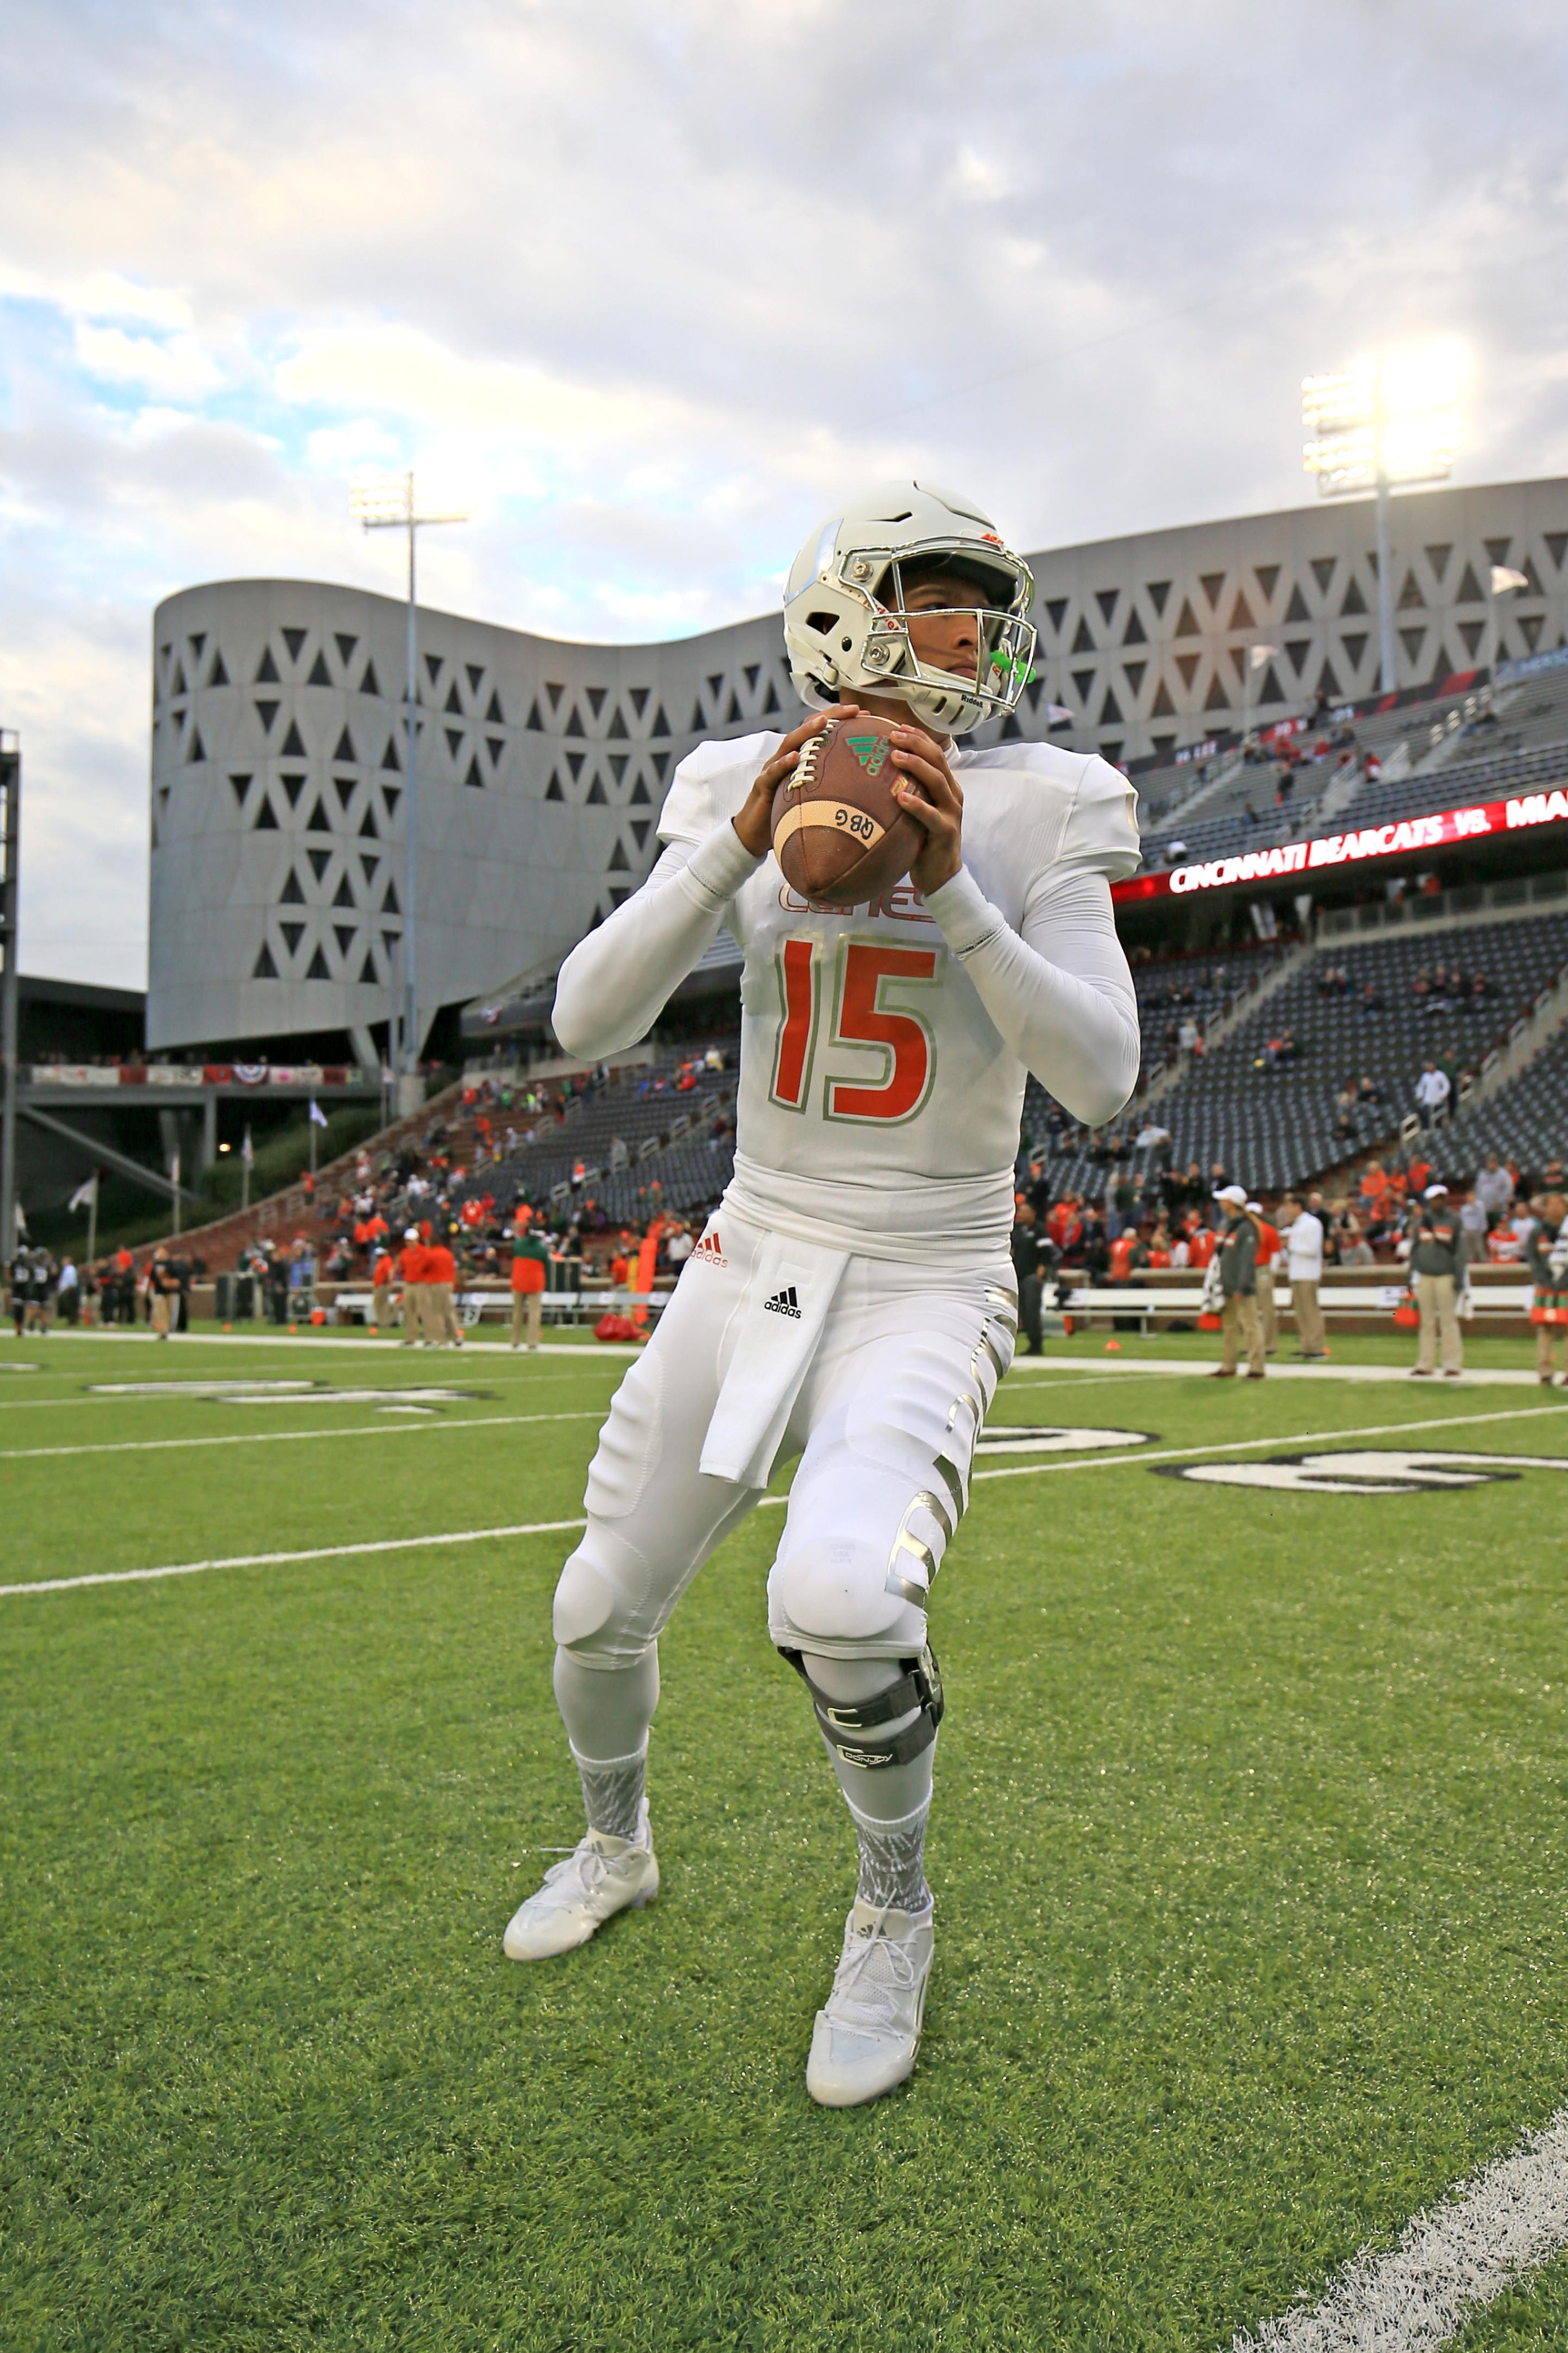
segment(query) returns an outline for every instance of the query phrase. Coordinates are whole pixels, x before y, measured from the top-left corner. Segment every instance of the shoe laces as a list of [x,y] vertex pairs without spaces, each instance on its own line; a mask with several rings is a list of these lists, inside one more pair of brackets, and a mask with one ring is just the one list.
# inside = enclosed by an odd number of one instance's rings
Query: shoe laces
[[545,1905],[570,1904],[580,1896],[593,1897],[607,1874],[608,1860],[588,1836],[574,1849],[544,1849],[541,1852],[560,1853],[563,1859],[548,1868],[532,1902]]
[[835,2021],[853,2028],[864,2021],[870,2031],[883,2031],[904,2025],[901,1999],[914,1991],[920,1973],[907,1945],[882,1931],[889,1906],[883,1905],[867,1929],[849,1932],[837,1966],[827,2008]]

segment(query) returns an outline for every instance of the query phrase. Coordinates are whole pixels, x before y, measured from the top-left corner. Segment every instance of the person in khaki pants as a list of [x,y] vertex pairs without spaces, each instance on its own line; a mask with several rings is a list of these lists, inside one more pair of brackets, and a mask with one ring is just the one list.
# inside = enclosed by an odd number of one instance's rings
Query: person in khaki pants
[[546,1286],[546,1270],[550,1254],[548,1240],[542,1233],[531,1228],[527,1208],[519,1210],[517,1226],[511,1240],[511,1348],[520,1346],[526,1316],[528,1350],[536,1351],[540,1345],[542,1301]]
[[1257,1239],[1256,1294],[1259,1324],[1266,1356],[1276,1355],[1279,1338],[1276,1292],[1277,1263],[1281,1246],[1281,1235],[1274,1224],[1265,1217],[1260,1202],[1248,1200],[1245,1210],[1253,1222]]
[[458,1270],[453,1253],[444,1241],[437,1240],[426,1249],[425,1314],[426,1345],[463,1346],[464,1340],[454,1301]]
[[427,1252],[416,1228],[411,1226],[405,1229],[403,1246],[398,1254],[397,1271],[403,1284],[404,1347],[417,1345],[426,1335],[424,1303],[426,1287],[426,1264]]
[[372,1329],[379,1330],[390,1327],[393,1314],[392,1299],[396,1270],[391,1255],[384,1249],[376,1252],[372,1273],[373,1301],[371,1321]]
[[[1553,1193],[1531,1206],[1540,1213],[1525,1241],[1525,1263],[1535,1288],[1531,1318],[1536,1327],[1538,1379],[1544,1384],[1568,1387],[1568,1202],[1561,1193]],[[1557,1372],[1555,1360],[1560,1350],[1563,1355],[1564,1370]]]
[[1410,1267],[1420,1318],[1418,1363],[1412,1370],[1412,1377],[1432,1377],[1436,1368],[1435,1360],[1440,1340],[1443,1376],[1457,1378],[1463,1370],[1463,1356],[1458,1309],[1468,1256],[1467,1236],[1458,1217],[1447,1208],[1447,1187],[1439,1182],[1427,1186],[1412,1215]]
[[1248,1378],[1260,1379],[1265,1376],[1264,1348],[1256,1300],[1257,1229],[1247,1211],[1247,1194],[1243,1187],[1233,1185],[1219,1188],[1213,1197],[1226,1211],[1217,1254],[1223,1299],[1221,1316],[1223,1356],[1213,1377],[1236,1377],[1240,1342],[1246,1340]]
[[1324,1234],[1321,1219],[1304,1207],[1297,1197],[1287,1196],[1280,1206],[1286,1263],[1298,1339],[1297,1358],[1310,1361],[1328,1357],[1319,1289],[1323,1267]]

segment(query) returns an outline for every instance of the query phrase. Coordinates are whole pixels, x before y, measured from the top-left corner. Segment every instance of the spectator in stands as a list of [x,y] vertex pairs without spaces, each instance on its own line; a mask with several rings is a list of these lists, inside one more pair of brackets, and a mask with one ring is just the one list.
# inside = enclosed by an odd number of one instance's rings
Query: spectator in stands
[[1299,1198],[1291,1194],[1282,1201],[1279,1213],[1297,1337],[1296,1357],[1304,1361],[1321,1360],[1328,1356],[1319,1293],[1324,1258],[1324,1227],[1319,1216],[1304,1207]]
[[1217,1251],[1221,1295],[1222,1363],[1211,1377],[1226,1378],[1237,1377],[1239,1345],[1245,1340],[1247,1356],[1247,1378],[1262,1379],[1266,1370],[1256,1295],[1257,1230],[1247,1212],[1247,1191],[1237,1184],[1219,1189],[1215,1196],[1225,1214]]
[[[1535,1291],[1531,1314],[1536,1330],[1538,1378],[1544,1384],[1568,1387],[1568,1203],[1562,1191],[1555,1191],[1540,1199],[1540,1212],[1525,1244],[1525,1262]],[[1560,1352],[1563,1361],[1560,1370],[1557,1361]]]
[[1447,1186],[1437,1183],[1427,1187],[1419,1203],[1412,1209],[1410,1223],[1410,1271],[1420,1316],[1420,1339],[1417,1363],[1411,1377],[1431,1377],[1436,1370],[1436,1357],[1440,1339],[1444,1377],[1458,1377],[1464,1366],[1458,1309],[1467,1264],[1464,1227],[1449,1206]]
[[1370,1242],[1353,1217],[1346,1212],[1338,1222],[1337,1247],[1337,1262],[1342,1266],[1373,1266],[1376,1261]]
[[1365,983],[1361,998],[1361,1008],[1364,1016],[1374,1014],[1384,1009],[1384,999],[1374,982],[1370,979]]
[[1173,1263],[1173,1238],[1165,1218],[1162,1215],[1157,1220],[1151,1234],[1148,1245],[1148,1263],[1151,1268],[1169,1268]]
[[1425,1127],[1430,1132],[1445,1118],[1452,1091],[1451,1083],[1446,1072],[1439,1070],[1435,1061],[1427,1060],[1415,1088],[1415,1098]]
[[1474,1195],[1485,1211],[1488,1228],[1498,1225],[1511,1208],[1515,1192],[1514,1179],[1510,1172],[1501,1166],[1499,1155],[1492,1152],[1474,1182]]

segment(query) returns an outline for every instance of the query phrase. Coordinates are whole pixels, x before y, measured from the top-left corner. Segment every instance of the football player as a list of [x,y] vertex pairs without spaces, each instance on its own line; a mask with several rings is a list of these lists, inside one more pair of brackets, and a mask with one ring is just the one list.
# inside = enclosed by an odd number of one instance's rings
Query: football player
[[[582,1780],[588,1832],[510,1922],[503,1948],[518,1961],[564,1953],[658,1890],[644,1782],[661,1629],[706,1557],[759,1502],[777,1462],[799,1455],[768,1590],[769,1635],[802,1681],[858,1836],[859,1877],[831,1991],[815,2023],[805,2082],[818,2103],[844,2106],[877,2098],[913,2070],[932,1957],[932,1905],[922,1862],[942,1688],[928,1633],[931,1588],[968,1496],[973,1445],[1014,1347],[1018,1313],[1009,1243],[1022,1093],[1031,1070],[1076,1119],[1100,1125],[1121,1110],[1140,1067],[1137,1003],[1112,920],[1110,883],[1139,862],[1134,793],[1101,758],[1023,740],[965,752],[955,739],[1016,707],[1030,671],[1032,575],[969,500],[900,483],[862,495],[813,534],[789,575],[784,628],[795,684],[816,714],[798,729],[699,746],[678,768],[658,825],[663,851],[647,884],[574,950],[560,974],[553,1026],[567,1051],[596,1060],[641,1039],[724,923],[744,950],[735,1173],[647,1346],[617,1391],[587,1479],[585,1535],[563,1568],[554,1599],[555,1692]],[[847,909],[807,903],[789,888],[770,849],[773,796],[812,733],[857,708],[894,720],[900,798],[925,832],[909,879],[877,903]],[[752,1736],[742,1719],[711,1726],[714,1741],[748,1748]]]

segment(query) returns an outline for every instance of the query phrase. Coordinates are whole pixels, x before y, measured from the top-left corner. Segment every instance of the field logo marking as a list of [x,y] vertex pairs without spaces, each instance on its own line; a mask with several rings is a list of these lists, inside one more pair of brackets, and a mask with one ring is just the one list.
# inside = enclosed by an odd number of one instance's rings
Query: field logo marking
[[1460,2187],[1449,2200],[1412,2218],[1394,2249],[1379,2255],[1365,2249],[1346,2266],[1320,2303],[1264,2322],[1256,2337],[1242,2331],[1233,2339],[1233,2353],[1422,2353],[1453,2340],[1477,2310],[1568,2246],[1568,2114],[1565,2107],[1511,2156],[1495,2160]]
[[1442,1451],[1391,1449],[1276,1456],[1261,1462],[1198,1463],[1151,1466],[1156,1474],[1199,1483],[1284,1493],[1361,1496],[1461,1491],[1517,1479],[1522,1471],[1539,1469],[1568,1470],[1568,1457],[1501,1456]]

